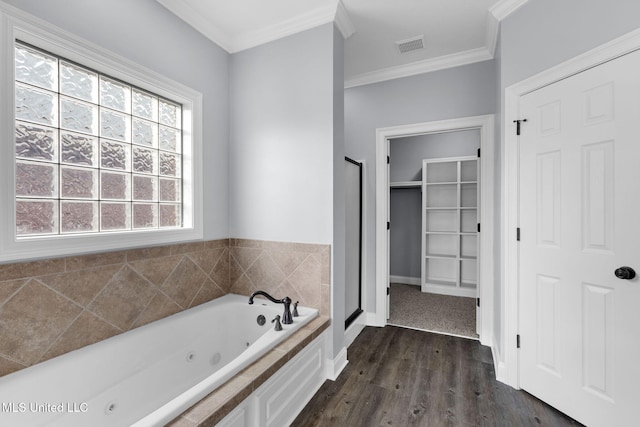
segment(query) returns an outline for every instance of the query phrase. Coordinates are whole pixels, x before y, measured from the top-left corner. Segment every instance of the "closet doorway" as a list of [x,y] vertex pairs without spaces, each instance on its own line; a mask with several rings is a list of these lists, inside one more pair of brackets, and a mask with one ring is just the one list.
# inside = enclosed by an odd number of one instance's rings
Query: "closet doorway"
[[479,129],[465,129],[400,137],[389,140],[389,208],[390,230],[389,234],[390,302],[388,324],[477,339],[476,324],[476,312],[478,273],[478,240],[477,236],[479,179],[478,160],[481,138]]
[[[376,129],[376,311],[372,322],[379,326],[397,322],[389,316],[397,313],[391,303],[392,291],[415,292],[404,298],[414,304],[426,296],[435,301],[432,308],[418,304],[417,315],[440,315],[444,307],[449,306],[455,319],[457,310],[467,310],[475,320],[475,332],[483,345],[491,345],[494,317],[493,309],[494,301],[493,262],[494,115],[486,115]],[[422,198],[422,192],[426,186],[433,187],[432,198],[428,200]],[[398,307],[400,314],[407,315],[411,305],[401,303]],[[435,238],[423,240],[428,227]],[[406,148],[422,145],[416,153]],[[432,171],[423,180],[423,169]],[[402,163],[412,164],[410,168],[402,170]],[[441,301],[450,297],[455,299],[450,302]],[[462,303],[460,307],[455,305],[456,301]],[[416,325],[420,329],[430,329]],[[464,334],[448,331],[456,335]]]

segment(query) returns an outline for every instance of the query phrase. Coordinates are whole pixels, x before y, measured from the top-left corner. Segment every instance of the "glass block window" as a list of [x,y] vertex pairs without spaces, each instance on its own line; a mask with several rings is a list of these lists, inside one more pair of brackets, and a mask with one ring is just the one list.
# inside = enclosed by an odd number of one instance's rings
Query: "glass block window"
[[15,47],[15,207],[17,236],[93,233],[132,230],[182,227],[182,106],[177,103],[28,45],[19,43]]

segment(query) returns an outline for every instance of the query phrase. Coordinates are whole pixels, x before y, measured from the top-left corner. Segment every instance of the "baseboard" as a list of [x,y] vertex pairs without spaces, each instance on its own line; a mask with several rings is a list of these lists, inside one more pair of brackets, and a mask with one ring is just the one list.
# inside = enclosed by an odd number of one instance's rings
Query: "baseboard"
[[391,275],[390,274],[389,279],[391,283],[398,283],[411,285],[420,286],[421,284],[421,278],[417,277],[418,278],[414,277],[400,276]]
[[348,365],[347,354],[347,348],[343,347],[336,357],[333,359],[327,359],[326,368],[326,378],[332,381],[335,381],[339,375],[344,369]]
[[345,347],[348,348],[362,331],[366,325],[362,323],[361,319],[366,316],[361,316],[349,326],[345,332]]
[[491,346],[492,355],[494,363],[494,369],[496,377],[496,380],[506,384],[506,367],[505,363],[501,360],[499,351],[495,345]]
[[365,318],[366,326],[379,327],[384,327],[386,324],[386,319],[384,318],[384,314],[372,313],[367,312]]

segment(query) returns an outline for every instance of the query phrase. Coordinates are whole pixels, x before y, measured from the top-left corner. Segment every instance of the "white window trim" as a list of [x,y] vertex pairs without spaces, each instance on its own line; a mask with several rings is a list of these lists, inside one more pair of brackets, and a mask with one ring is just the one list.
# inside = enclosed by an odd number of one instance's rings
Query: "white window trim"
[[[22,261],[60,256],[99,252],[199,240],[203,240],[202,94],[131,61],[0,1],[0,76],[4,76],[0,82],[0,262]],[[15,237],[15,143],[14,47],[16,39],[33,45],[182,104],[183,112],[183,227],[179,229],[162,229],[68,235]]]

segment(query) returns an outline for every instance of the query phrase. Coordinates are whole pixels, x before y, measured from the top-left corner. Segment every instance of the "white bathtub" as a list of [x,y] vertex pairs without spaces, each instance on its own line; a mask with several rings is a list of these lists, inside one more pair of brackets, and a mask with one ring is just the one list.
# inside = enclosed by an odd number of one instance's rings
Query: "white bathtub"
[[[164,425],[264,354],[295,331],[318,315],[317,310],[303,307],[298,307],[299,315],[291,325],[283,325],[283,331],[275,331],[271,319],[283,313],[283,306],[256,297],[254,305],[249,305],[247,297],[231,294],[128,332],[0,378],[0,426],[93,426],[149,426]],[[256,320],[260,314],[266,318],[266,323],[261,327]]]

